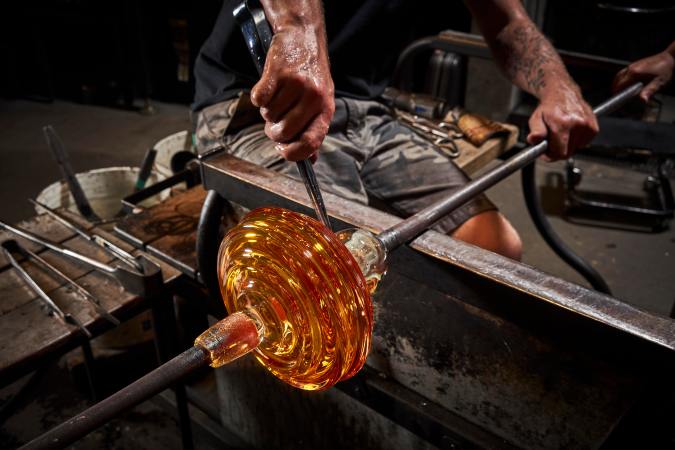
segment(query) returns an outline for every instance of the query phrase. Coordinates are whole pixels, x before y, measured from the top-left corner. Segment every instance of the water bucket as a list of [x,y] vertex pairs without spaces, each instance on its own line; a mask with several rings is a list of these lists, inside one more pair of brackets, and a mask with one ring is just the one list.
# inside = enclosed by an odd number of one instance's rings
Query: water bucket
[[157,172],[161,179],[168,178],[174,174],[173,163],[175,155],[179,160],[181,156],[176,154],[195,154],[192,150],[192,142],[190,133],[186,130],[168,135],[156,143],[153,148],[157,151],[155,162],[153,166],[153,171]]
[[[138,174],[140,169],[135,167],[108,167],[75,174],[94,212],[103,220],[114,218],[121,209],[121,200],[133,192]],[[144,311],[134,318],[125,322],[95,339],[93,345],[99,357],[108,353],[115,353],[124,349],[148,342],[153,339],[153,331],[151,325],[150,311]],[[63,207],[75,213],[79,214],[73,198],[66,183],[62,181],[57,181],[43,189],[36,200],[52,208],[59,208]],[[169,192],[165,190],[141,203],[140,206],[149,207],[160,202],[169,196]],[[146,186],[157,182],[161,176],[153,172],[149,177]],[[40,207],[36,207],[37,214],[42,212]]]
[[[121,210],[121,200],[133,192],[140,168],[134,167],[108,167],[75,174],[94,212],[103,220],[112,219]],[[79,214],[75,203],[66,183],[62,181],[57,181],[44,188],[37,197],[38,201],[52,208],[64,208]],[[142,202],[140,206],[147,207],[157,204],[169,196],[168,190],[160,193]],[[146,186],[158,181],[161,177],[156,173],[151,173]],[[35,207],[38,213],[42,212],[39,207]]]

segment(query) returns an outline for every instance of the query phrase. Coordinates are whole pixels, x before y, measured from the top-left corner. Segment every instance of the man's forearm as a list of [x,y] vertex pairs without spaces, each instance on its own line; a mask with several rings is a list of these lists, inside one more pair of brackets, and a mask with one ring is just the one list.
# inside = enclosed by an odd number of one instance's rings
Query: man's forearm
[[519,0],[465,0],[467,6],[476,20],[491,50],[496,61],[514,84],[540,98],[546,89],[553,87],[562,82],[570,86],[575,86],[566,70],[564,65],[552,45],[541,33],[527,15]]
[[561,82],[574,84],[571,79],[563,63],[550,42],[545,38],[528,18],[523,18],[510,23],[494,37],[493,42],[489,42],[496,60],[513,82],[521,88],[538,97],[542,95],[546,88]]
[[317,0],[289,0],[281,2],[270,0],[261,0],[268,19],[275,33],[282,32],[288,27],[299,27],[307,29],[312,29],[325,38],[325,31],[323,11],[321,1]]

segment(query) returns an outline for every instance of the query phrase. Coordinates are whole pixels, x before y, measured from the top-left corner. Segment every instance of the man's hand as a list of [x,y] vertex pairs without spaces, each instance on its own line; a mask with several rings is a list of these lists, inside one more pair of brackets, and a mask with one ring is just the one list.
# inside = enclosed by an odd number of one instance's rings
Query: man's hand
[[[265,1],[264,6],[275,33],[269,50],[261,79],[253,88],[251,94],[252,103],[260,108],[261,115],[266,122],[265,133],[272,140],[279,143],[277,147],[286,160],[296,161],[309,158],[316,159],[316,153],[327,133],[334,111],[334,86],[330,72],[322,11],[317,1],[306,2],[300,1],[278,2]],[[292,7],[300,7],[297,12]]]
[[590,106],[585,102],[576,85],[569,86],[562,85],[545,90],[541,95],[540,103],[529,119],[530,134],[526,137],[529,144],[536,144],[548,138],[548,150],[546,154],[550,160],[568,159],[576,149],[582,148],[589,144],[599,130],[598,124]]
[[641,91],[639,97],[646,103],[659,90],[671,80],[675,66],[675,41],[664,51],[659,53],[634,62],[627,67],[618,72],[613,82],[612,89],[616,92],[621,90],[639,81],[645,82],[645,86]]

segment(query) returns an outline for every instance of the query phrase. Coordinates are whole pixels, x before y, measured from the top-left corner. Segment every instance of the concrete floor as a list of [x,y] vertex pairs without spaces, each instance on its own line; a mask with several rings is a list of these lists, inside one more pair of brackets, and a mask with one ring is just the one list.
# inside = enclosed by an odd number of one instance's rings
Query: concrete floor
[[[13,222],[32,216],[33,211],[26,199],[35,196],[46,185],[60,179],[60,172],[47,148],[41,132],[41,126],[52,124],[61,136],[71,155],[72,163],[76,171],[116,165],[138,165],[146,149],[164,136],[189,128],[188,109],[184,106],[157,104],[158,113],[150,117],[133,112],[61,102],[46,104],[23,101],[0,101],[0,199],[2,220]],[[550,221],[566,242],[600,271],[618,298],[659,314],[668,314],[675,300],[675,228],[659,233],[638,233],[575,225],[553,216]],[[525,208],[518,175],[514,175],[489,191],[489,195],[519,230],[525,246],[523,262],[573,282],[586,283],[550,250],[533,226]],[[0,447],[11,447],[53,425],[85,406],[86,402],[81,393],[66,394],[71,399],[69,407],[55,415],[44,402],[48,403],[52,383],[42,386],[43,399],[33,405],[32,413],[22,412],[5,423],[0,431]],[[174,420],[150,405],[144,404],[130,414],[157,425],[151,426],[158,439],[151,447],[177,448],[181,446]],[[141,441],[117,441],[110,436],[133,434],[127,420],[108,425],[101,433],[77,444],[77,448],[149,448]],[[591,166],[594,171],[603,175],[604,180],[625,186],[627,178],[623,172]],[[552,173],[562,173],[562,164],[540,164],[538,177],[541,183]],[[0,399],[6,398],[8,391],[2,390]],[[64,385],[68,385],[68,379],[61,379]]]

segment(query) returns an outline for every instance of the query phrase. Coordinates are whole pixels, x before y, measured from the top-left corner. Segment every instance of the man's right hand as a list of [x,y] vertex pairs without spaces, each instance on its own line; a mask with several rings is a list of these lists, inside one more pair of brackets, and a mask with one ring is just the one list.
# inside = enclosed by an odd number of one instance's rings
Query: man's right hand
[[[327,133],[334,111],[334,87],[330,71],[322,13],[319,7],[318,14],[307,14],[300,18],[296,15],[289,20],[284,11],[274,10],[280,6],[275,2],[264,2],[265,9],[275,33],[269,50],[261,79],[252,89],[251,96],[252,103],[260,108],[261,115],[266,122],[265,133],[272,140],[278,143],[277,148],[287,160],[296,161],[309,158],[316,159],[316,153]],[[270,9],[267,4],[272,3]]]
[[671,80],[675,66],[675,41],[667,49],[659,53],[634,62],[627,67],[618,72],[613,82],[613,91],[617,92],[639,81],[645,83],[645,86],[640,93],[640,97],[645,103],[659,90]]

